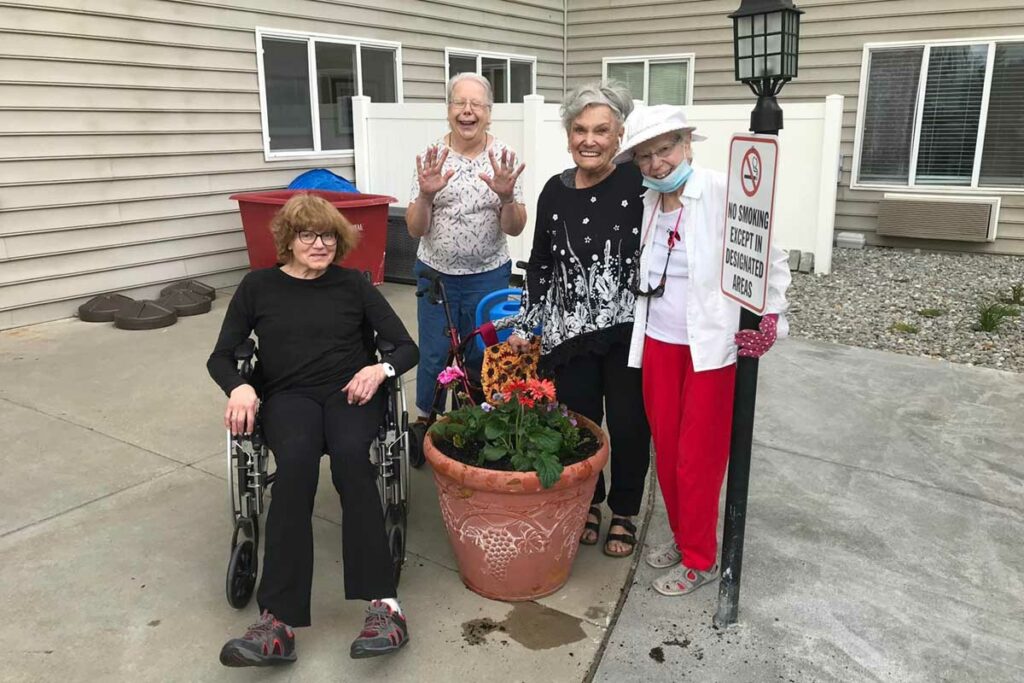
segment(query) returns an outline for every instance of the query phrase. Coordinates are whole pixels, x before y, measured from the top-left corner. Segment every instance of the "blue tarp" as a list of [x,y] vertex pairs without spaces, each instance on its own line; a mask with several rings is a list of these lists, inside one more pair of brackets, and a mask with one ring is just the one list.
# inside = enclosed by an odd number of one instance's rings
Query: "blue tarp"
[[305,172],[295,178],[288,187],[288,189],[314,189],[341,192],[359,193],[359,191],[354,184],[345,178],[327,169],[320,168]]

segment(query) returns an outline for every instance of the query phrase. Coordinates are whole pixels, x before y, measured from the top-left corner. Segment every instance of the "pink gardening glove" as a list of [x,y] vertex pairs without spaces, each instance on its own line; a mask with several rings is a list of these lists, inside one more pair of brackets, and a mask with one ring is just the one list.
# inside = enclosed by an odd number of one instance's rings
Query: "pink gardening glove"
[[778,314],[768,314],[762,317],[758,330],[741,330],[735,334],[735,341],[738,347],[738,355],[744,357],[760,358],[772,347],[777,337]]

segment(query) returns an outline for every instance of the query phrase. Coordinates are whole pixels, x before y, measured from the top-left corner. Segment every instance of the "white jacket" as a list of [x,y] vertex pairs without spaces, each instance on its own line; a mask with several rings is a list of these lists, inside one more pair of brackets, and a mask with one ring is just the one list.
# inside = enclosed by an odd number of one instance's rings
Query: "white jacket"
[[[681,314],[686,316],[692,362],[696,371],[717,369],[735,363],[737,349],[734,338],[739,327],[740,305],[721,294],[720,285],[727,188],[727,176],[692,163],[693,171],[681,192],[683,211],[683,231],[689,276],[688,296]],[[765,313],[779,313],[778,337],[786,336],[788,324],[782,315],[787,307],[785,292],[791,281],[786,252],[772,245]],[[650,189],[644,194],[643,243],[639,267],[640,281],[646,285],[649,278],[651,247],[654,230],[649,228],[661,194]],[[647,322],[648,298],[637,296],[628,363],[632,367],[641,367]]]

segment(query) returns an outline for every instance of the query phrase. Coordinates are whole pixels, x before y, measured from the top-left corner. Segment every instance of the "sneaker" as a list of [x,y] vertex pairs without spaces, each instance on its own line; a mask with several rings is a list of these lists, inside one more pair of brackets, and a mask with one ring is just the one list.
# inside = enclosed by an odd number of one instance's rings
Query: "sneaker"
[[649,549],[645,557],[646,563],[653,568],[660,569],[672,567],[681,563],[682,556],[674,539],[653,547]]
[[718,578],[718,564],[705,571],[695,570],[680,564],[675,567],[658,579],[653,582],[654,589],[663,595],[670,596],[678,596],[690,594],[698,588],[712,582]]
[[350,653],[351,658],[364,658],[388,654],[405,646],[409,639],[407,623],[405,617],[400,613],[395,611],[385,603],[376,600],[370,603],[367,613],[363,629],[360,634],[352,643]]
[[227,667],[243,667],[252,666],[261,667],[293,662],[296,660],[294,631],[288,625],[275,618],[268,610],[264,610],[259,621],[249,627],[244,636],[230,640],[223,646],[220,655],[220,662]]

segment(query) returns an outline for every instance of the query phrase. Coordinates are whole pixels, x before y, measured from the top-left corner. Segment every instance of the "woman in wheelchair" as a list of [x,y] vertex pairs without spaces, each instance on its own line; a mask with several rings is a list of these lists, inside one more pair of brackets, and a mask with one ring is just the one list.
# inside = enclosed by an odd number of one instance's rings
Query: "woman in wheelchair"
[[[236,435],[254,430],[257,407],[264,436],[276,459],[276,476],[266,524],[264,572],[257,594],[261,617],[242,637],[228,641],[221,650],[220,661],[227,666],[262,666],[296,660],[293,627],[309,626],[313,555],[312,513],[322,453],[329,454],[333,482],[344,507],[342,528],[345,598],[370,601],[364,628],[350,647],[353,658],[391,653],[408,643],[407,623],[397,601],[392,563],[375,476],[368,454],[383,415],[384,397],[378,390],[385,378],[411,369],[418,361],[418,348],[384,297],[357,271],[332,265],[353,247],[358,237],[356,229],[328,202],[311,194],[293,196],[279,211],[271,226],[280,266],[247,273],[230,302],[216,346],[207,363],[209,373],[229,397],[223,422]],[[259,339],[259,393],[239,375],[232,351],[254,331]],[[372,346],[373,333],[397,347],[388,363],[377,363]]]

